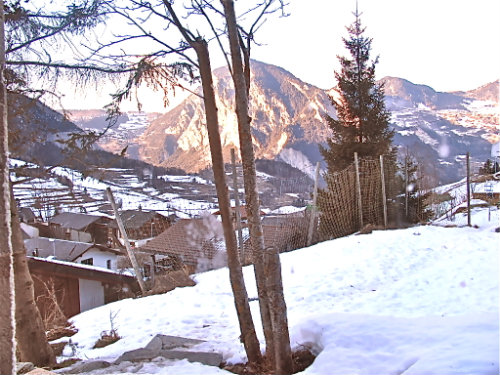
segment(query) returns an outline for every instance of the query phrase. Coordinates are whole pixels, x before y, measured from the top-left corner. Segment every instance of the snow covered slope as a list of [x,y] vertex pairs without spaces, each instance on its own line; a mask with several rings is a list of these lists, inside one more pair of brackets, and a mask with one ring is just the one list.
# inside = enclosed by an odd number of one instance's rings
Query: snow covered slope
[[[479,222],[479,229],[424,226],[392,231],[377,231],[367,235],[353,235],[281,255],[282,271],[293,347],[307,346],[319,355],[311,366],[303,374],[349,374],[378,375],[401,374],[409,375],[426,374],[497,374],[499,370],[499,256],[498,252],[499,234],[492,229],[498,225],[499,215],[495,210],[493,221]],[[113,303],[75,316],[72,320],[79,331],[72,339],[79,357],[112,360],[124,351],[143,347],[157,333],[208,340],[196,349],[222,352],[225,361],[232,363],[246,360],[239,338],[239,333],[227,268],[194,276],[197,283],[195,287],[179,288],[167,294]],[[182,361],[157,360],[144,364],[123,363],[93,373],[109,373],[132,372],[162,374],[199,373],[211,374],[228,372],[220,369]],[[110,329],[109,312],[116,313],[115,326],[123,339],[103,349],[91,349],[101,331]],[[257,295],[252,268],[246,266],[244,273],[250,298]],[[251,305],[259,336],[263,342],[257,302],[253,301]],[[65,355],[72,354],[68,347]]]

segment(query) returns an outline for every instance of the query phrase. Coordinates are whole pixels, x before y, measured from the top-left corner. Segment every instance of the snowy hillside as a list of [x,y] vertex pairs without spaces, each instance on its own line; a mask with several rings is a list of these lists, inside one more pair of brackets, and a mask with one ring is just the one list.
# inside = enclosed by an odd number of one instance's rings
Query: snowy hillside
[[[403,374],[407,375],[436,374],[499,374],[499,257],[498,252],[499,234],[493,231],[500,221],[497,209],[490,221],[483,217],[474,219],[480,228],[447,228],[424,226],[400,230],[378,231],[368,235],[353,235],[281,255],[283,279],[288,310],[292,345],[295,349],[305,345],[318,354],[315,362],[303,374]],[[239,334],[227,269],[195,275],[197,286],[177,289],[167,294],[116,302],[75,316],[72,320],[79,331],[72,339],[76,356],[80,358],[97,358],[112,361],[125,351],[143,347],[158,333],[207,340],[195,349],[220,352],[228,363],[245,361],[245,354],[238,338]],[[151,362],[141,363],[124,362],[90,374],[119,373],[186,374],[193,373],[216,374],[229,373],[221,369],[183,361],[163,360],[158,358]],[[122,339],[106,348],[91,349],[101,332],[110,329],[109,314],[117,314],[114,323]],[[244,271],[250,298],[257,295],[252,268],[246,267]],[[250,303],[259,335],[263,343],[257,301]],[[68,346],[63,354],[72,355]]]
[[103,168],[93,171],[90,176],[83,176],[82,173],[68,168],[58,167],[52,169],[49,176],[43,176],[26,180],[25,176],[30,170],[36,170],[38,166],[18,160],[10,160],[11,167],[25,166],[21,174],[11,173],[11,179],[15,182],[14,189],[14,194],[18,203],[22,207],[30,207],[34,210],[36,215],[45,219],[53,215],[56,208],[61,211],[82,212],[99,214],[99,210],[109,211],[109,203],[106,196],[106,188],[110,187],[114,194],[115,198],[123,210],[134,209],[154,210],[167,216],[174,213],[181,218],[196,216],[209,209],[214,208],[215,198],[215,189],[212,183],[193,175],[173,176],[167,175],[159,177],[164,185],[162,189],[155,189],[148,183],[148,179],[141,178],[131,170],[115,168]]

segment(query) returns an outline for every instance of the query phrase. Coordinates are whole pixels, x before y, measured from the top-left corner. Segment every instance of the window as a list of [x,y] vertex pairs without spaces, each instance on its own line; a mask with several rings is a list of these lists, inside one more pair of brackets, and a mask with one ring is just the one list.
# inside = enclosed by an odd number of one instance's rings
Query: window
[[107,269],[111,269],[111,260],[107,260],[106,263],[106,265]]
[[80,264],[93,265],[93,258],[86,258],[88,259],[84,259],[80,262],[82,263]]

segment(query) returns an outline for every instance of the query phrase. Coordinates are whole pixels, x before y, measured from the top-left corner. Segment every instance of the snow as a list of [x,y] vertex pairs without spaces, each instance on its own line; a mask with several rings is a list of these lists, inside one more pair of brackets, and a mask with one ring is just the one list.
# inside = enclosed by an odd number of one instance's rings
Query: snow
[[[283,279],[292,347],[297,348],[305,346],[318,354],[315,362],[303,374],[401,374],[410,375],[499,374],[499,234],[494,231],[499,222],[498,210],[493,211],[489,221],[482,218],[481,211],[474,210],[473,220],[480,228],[446,228],[435,226],[421,226],[398,230],[378,231],[365,235],[354,235],[322,243],[281,255]],[[126,299],[85,312],[71,319],[79,331],[72,339],[78,357],[113,360],[125,351],[143,347],[158,333],[207,340],[193,349],[222,352],[225,361],[232,363],[245,361],[245,353],[239,339],[239,329],[229,282],[228,269],[224,269],[194,275],[197,286],[176,289],[166,294],[137,299]],[[211,374],[228,373],[223,370],[185,361],[171,361],[158,358],[143,364],[124,363],[90,373],[123,373],[178,374],[202,373]],[[110,329],[110,313],[117,313],[113,323],[122,339],[106,348],[91,349],[101,332]],[[245,267],[244,271],[249,297],[257,297],[252,267]],[[263,343],[262,329],[258,315],[258,301],[250,302],[259,339]],[[68,347],[64,354],[72,354]]]
[[268,213],[277,215],[282,214],[290,214],[298,212],[303,211],[307,208],[305,207],[285,206],[283,206],[279,208]]

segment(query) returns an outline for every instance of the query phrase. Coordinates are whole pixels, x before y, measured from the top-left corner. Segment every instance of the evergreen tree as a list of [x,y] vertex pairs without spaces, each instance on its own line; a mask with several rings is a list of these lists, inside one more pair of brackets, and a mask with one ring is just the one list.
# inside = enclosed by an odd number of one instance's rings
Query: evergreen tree
[[319,147],[327,165],[329,173],[339,171],[353,162],[355,151],[361,157],[369,156],[374,157],[391,153],[391,144],[394,132],[389,129],[390,113],[385,109],[383,85],[375,83],[375,67],[379,59],[370,60],[370,55],[372,39],[364,36],[365,28],[361,26],[360,15],[356,9],[354,23],[347,27],[349,38],[343,38],[344,45],[350,53],[350,57],[338,57],[341,65],[341,72],[335,72],[335,76],[338,83],[335,90],[339,98],[330,97],[337,113],[337,120],[327,115],[326,119],[333,132],[332,136],[327,142],[327,148]]
[[483,164],[483,166],[479,168],[479,174],[484,175],[494,174],[495,173],[500,170],[499,167],[498,162],[493,163],[490,159],[486,159],[488,160]]
[[[331,138],[327,140],[327,147],[320,146],[320,151],[327,165],[327,173],[324,177],[327,183],[327,189],[318,191],[318,207],[322,214],[320,222],[320,235],[329,238],[350,234],[360,229],[363,224],[383,225],[382,197],[381,188],[376,188],[377,192],[370,190],[371,196],[361,203],[363,207],[359,210],[356,192],[356,183],[353,178],[347,179],[336,174],[353,164],[355,152],[361,158],[378,159],[380,155],[384,155],[384,166],[387,202],[395,202],[396,187],[386,181],[394,182],[396,168],[396,148],[392,147],[393,132],[389,126],[390,113],[385,106],[383,85],[375,82],[375,68],[379,58],[371,60],[370,56],[372,39],[364,36],[365,28],[361,25],[360,14],[356,8],[354,23],[347,27],[348,37],[342,39],[349,54],[348,58],[339,56],[341,68],[340,72],[335,72],[337,83],[335,90],[337,95],[329,97],[337,112],[336,118],[325,116],[332,133]],[[394,221],[395,207],[388,207],[389,221]],[[377,198],[372,194],[378,194]]]

